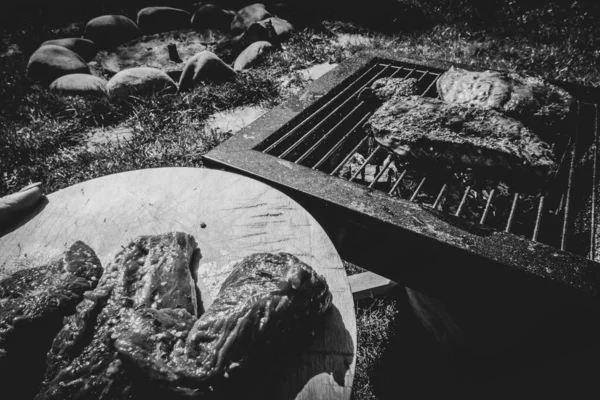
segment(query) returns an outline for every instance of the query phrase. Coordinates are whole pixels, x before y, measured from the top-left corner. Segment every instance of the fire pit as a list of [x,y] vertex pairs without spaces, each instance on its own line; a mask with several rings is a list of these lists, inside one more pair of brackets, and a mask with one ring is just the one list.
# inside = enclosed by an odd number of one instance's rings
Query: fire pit
[[[597,230],[598,175],[597,158],[599,94],[595,90],[565,83],[553,82],[571,92],[576,101],[568,135],[553,148],[561,167],[550,185],[538,193],[521,193],[504,184],[498,177],[457,170],[439,170],[432,166],[397,162],[361,128],[375,109],[360,97],[361,91],[377,79],[385,77],[417,78],[421,96],[437,97],[435,80],[453,64],[438,61],[405,59],[388,53],[370,52],[345,62],[309,86],[303,94],[274,109],[205,156],[206,165],[234,170],[265,181],[294,196],[324,225],[344,258],[407,285],[441,297],[461,288],[478,287],[482,293],[494,286],[529,291],[548,290],[586,298],[598,296],[600,272]],[[406,263],[407,259],[420,261]]]

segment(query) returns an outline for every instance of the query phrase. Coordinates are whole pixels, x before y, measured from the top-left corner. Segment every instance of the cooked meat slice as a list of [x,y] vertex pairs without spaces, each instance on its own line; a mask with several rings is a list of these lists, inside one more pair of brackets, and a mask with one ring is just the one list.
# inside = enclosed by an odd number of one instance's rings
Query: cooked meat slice
[[513,73],[508,74],[495,71],[473,72],[453,67],[440,76],[437,82],[437,89],[441,99],[450,103],[496,110],[520,121],[545,139],[548,132],[555,133],[561,129],[561,122],[565,120],[569,112],[573,98],[568,92],[554,85],[545,82],[539,78],[522,76]]
[[557,166],[549,145],[541,140],[520,122],[505,116],[494,110],[467,107],[447,103],[438,99],[411,96],[409,97],[396,97],[383,104],[369,119],[365,125],[366,129],[373,134],[377,142],[403,157],[410,156],[431,163],[474,168],[483,167],[501,170],[506,175],[510,175],[521,183],[538,186],[548,179],[556,170]]
[[[186,333],[188,326],[178,328],[166,334],[165,341],[158,344],[159,336],[155,332],[157,324],[149,322],[158,315],[154,312],[145,322],[125,325],[114,345],[125,360],[152,377],[154,381],[177,392],[190,395],[210,392],[230,372],[236,368],[242,366],[261,355],[267,344],[276,346],[273,342],[287,343],[297,328],[307,328],[330,307],[332,297],[324,278],[296,257],[286,253],[257,253],[244,258],[235,265],[233,271],[223,284],[214,302],[194,324],[186,340],[180,340],[178,336]],[[143,332],[156,340],[140,340],[138,332]],[[141,313],[136,318],[144,318]]]
[[360,93],[359,98],[362,100],[384,102],[396,96],[404,96],[417,95],[418,91],[417,80],[413,78],[403,79],[405,78],[380,78],[371,84],[371,86],[366,88]]
[[55,336],[62,327],[64,317],[75,312],[76,305],[82,300],[85,292],[95,287],[102,273],[100,262],[93,250],[81,241],[77,241],[58,259],[48,264],[18,271],[0,282],[0,377],[0,392],[7,396],[14,393],[17,398],[25,398],[33,396],[43,375],[46,354]]
[[192,236],[180,232],[153,236],[140,236],[119,252],[107,268],[96,289],[86,294],[86,300],[79,305],[76,314],[71,317],[56,338],[48,355],[48,366],[43,387],[36,399],[101,399],[126,398],[133,393],[132,381],[114,347],[115,332],[118,325],[129,325],[134,321],[130,316],[130,310],[168,308],[185,310],[189,315],[195,315],[197,310],[195,285],[191,275],[190,266],[196,252],[197,244]]

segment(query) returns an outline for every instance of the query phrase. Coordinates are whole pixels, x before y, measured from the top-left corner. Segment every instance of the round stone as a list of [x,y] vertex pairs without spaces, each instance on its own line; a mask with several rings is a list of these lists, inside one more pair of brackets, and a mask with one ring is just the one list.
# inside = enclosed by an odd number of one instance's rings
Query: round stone
[[87,39],[81,38],[64,38],[62,39],[49,40],[45,42],[39,47],[51,44],[64,47],[78,54],[81,58],[87,62],[91,61],[97,53],[96,45],[91,41]]
[[265,41],[257,41],[248,46],[236,59],[234,65],[234,71],[240,71],[250,66],[258,61],[263,54],[273,49],[273,45],[269,42]]
[[140,67],[123,70],[111,78],[107,85],[108,93],[113,96],[125,97],[134,94],[144,95],[153,94],[173,93],[177,91],[177,85],[166,73],[158,69],[146,67]]
[[121,15],[105,15],[92,19],[87,23],[84,34],[84,38],[88,39],[95,43],[99,49],[111,49],[121,44],[129,41],[140,36],[140,31],[137,25],[130,19]]
[[190,28],[191,13],[180,9],[169,7],[147,7],[140,10],[137,15],[137,23],[139,28],[146,33],[155,33]]
[[107,94],[107,81],[99,77],[87,74],[72,74],[68,75],[65,75],[57,79],[50,84],[50,90],[52,90],[63,94],[74,95],[88,95],[101,96]]
[[213,4],[205,4],[199,8],[193,15],[191,19],[191,23],[194,28],[198,30],[209,29],[229,30],[235,14],[233,11],[225,10],[218,6]]
[[266,10],[264,5],[260,3],[256,3],[243,8],[238,11],[235,15],[230,27],[231,31],[235,34],[240,34],[250,27],[254,23],[273,16]]
[[27,75],[33,80],[45,85],[49,84],[61,76],[78,73],[83,74],[89,74],[90,72],[88,65],[85,62],[78,54],[64,47],[56,45],[45,45],[36,50],[29,59],[27,70]]
[[218,82],[235,79],[236,73],[230,66],[226,64],[216,55],[209,51],[202,51],[189,59],[184,68],[179,81],[179,90],[182,91],[189,89],[201,82],[206,81]]

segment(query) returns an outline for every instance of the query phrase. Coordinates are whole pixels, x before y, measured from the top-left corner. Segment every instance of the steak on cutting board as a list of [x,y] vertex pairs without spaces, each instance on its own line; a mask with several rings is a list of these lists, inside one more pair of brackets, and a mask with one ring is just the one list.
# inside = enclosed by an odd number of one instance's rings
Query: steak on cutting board
[[95,287],[102,273],[102,268],[99,260],[93,250],[81,241],[77,241],[58,259],[44,265],[18,271],[0,282],[0,392],[4,399],[32,397],[42,376],[45,357],[54,337],[63,325],[63,317],[74,313],[77,305],[82,299],[85,292]]
[[554,85],[545,82],[538,78],[494,71],[474,72],[452,67],[448,71],[442,74],[437,81],[437,90],[441,99],[449,103],[499,111],[510,117],[517,119],[546,140],[550,140],[564,128],[563,124],[569,113],[573,98],[568,92]]
[[[189,320],[172,330],[171,336],[164,341],[142,339],[148,337],[155,338],[162,322],[153,322],[161,317],[155,313],[138,313],[134,317],[138,323],[121,326],[115,346],[124,360],[137,367],[138,371],[173,392],[191,397],[231,390],[223,385],[228,376],[239,369],[249,373],[248,363],[266,357],[264,350],[271,348],[283,349],[291,343],[297,344],[298,330],[312,329],[314,320],[327,311],[331,305],[332,297],[325,279],[296,257],[287,253],[257,253],[244,258],[235,265],[231,273],[224,282],[214,302],[189,330]],[[140,337],[140,328],[145,333]]]
[[538,187],[550,178],[556,170],[557,166],[550,146],[520,122],[491,109],[477,108],[448,103],[438,99],[415,96],[396,96],[386,102],[374,112],[365,125],[365,129],[373,135],[376,141],[401,157],[409,157],[438,165],[480,168],[490,168],[501,171],[501,175],[522,185]]
[[[66,320],[66,324],[56,337],[48,354],[46,376],[36,399],[122,399],[134,396],[136,378],[144,382],[145,378],[126,372],[126,366],[119,357],[114,345],[119,326],[126,326],[138,332],[136,310],[151,313],[166,310],[164,324],[183,325],[196,318],[198,307],[195,284],[189,267],[196,256],[197,243],[191,235],[177,232],[153,236],[141,236],[136,238],[119,252],[108,266],[96,289],[85,294],[85,299],[77,307],[77,312]],[[141,340],[158,341],[156,337],[144,336],[144,330],[138,333]],[[136,389],[143,390],[143,382]]]

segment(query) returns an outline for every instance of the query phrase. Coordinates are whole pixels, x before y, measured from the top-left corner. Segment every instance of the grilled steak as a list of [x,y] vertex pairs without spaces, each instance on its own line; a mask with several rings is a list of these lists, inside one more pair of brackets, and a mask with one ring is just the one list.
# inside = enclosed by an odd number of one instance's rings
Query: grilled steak
[[534,77],[524,77],[513,73],[509,74],[493,71],[473,72],[453,67],[440,76],[437,82],[437,89],[441,99],[450,103],[495,110],[505,114],[520,121],[546,140],[553,140],[548,134],[555,134],[560,131],[561,124],[567,116],[574,98],[564,90]]
[[[190,265],[197,247],[195,240],[192,236],[182,233],[169,233],[155,236],[141,236],[135,239],[119,253],[107,268],[96,289],[85,294],[86,299],[78,305],[76,314],[70,317],[62,330],[57,336],[48,355],[46,375],[42,389],[36,399],[111,399],[128,398],[134,395],[136,375],[125,372],[126,368],[113,345],[120,326],[127,326],[133,330],[137,330],[135,310],[145,310],[150,313],[156,310],[167,309],[172,319],[180,317],[184,322],[197,312],[197,304],[195,284],[191,276]],[[152,338],[143,336],[144,332],[139,332],[141,340],[152,340]]]
[[[123,326],[114,345],[123,358],[166,388],[171,388],[173,392],[193,397],[209,393],[221,384],[223,379],[238,368],[265,355],[261,351],[270,347],[282,348],[273,343],[285,344],[294,329],[312,326],[311,321],[323,314],[331,306],[331,294],[324,279],[310,267],[291,254],[283,253],[260,253],[248,256],[235,265],[233,271],[223,284],[215,301],[194,324],[186,338],[189,320],[170,330],[166,338],[160,337],[160,323],[152,322],[160,318],[157,313],[138,313],[133,317],[139,322]],[[152,340],[143,340],[139,337],[141,332]]]
[[541,140],[519,121],[505,116],[494,110],[469,107],[447,103],[441,100],[416,96],[403,97],[397,96],[386,102],[369,118],[365,125],[366,129],[373,134],[377,142],[403,157],[408,156],[431,163],[467,167],[483,167],[501,170],[504,176],[510,175],[522,184],[538,186],[557,170],[557,166],[549,145]]
[[373,82],[370,87],[364,89],[359,95],[359,99],[369,101],[384,102],[396,96],[409,96],[418,94],[417,80],[413,78],[406,79],[402,78],[381,78]]
[[102,273],[100,262],[93,250],[79,240],[73,244],[60,258],[46,265],[18,271],[0,282],[0,392],[4,398],[23,398],[32,397],[43,375],[44,359],[54,337],[62,326],[64,317],[75,312],[76,305],[82,300],[85,292],[95,287]]

